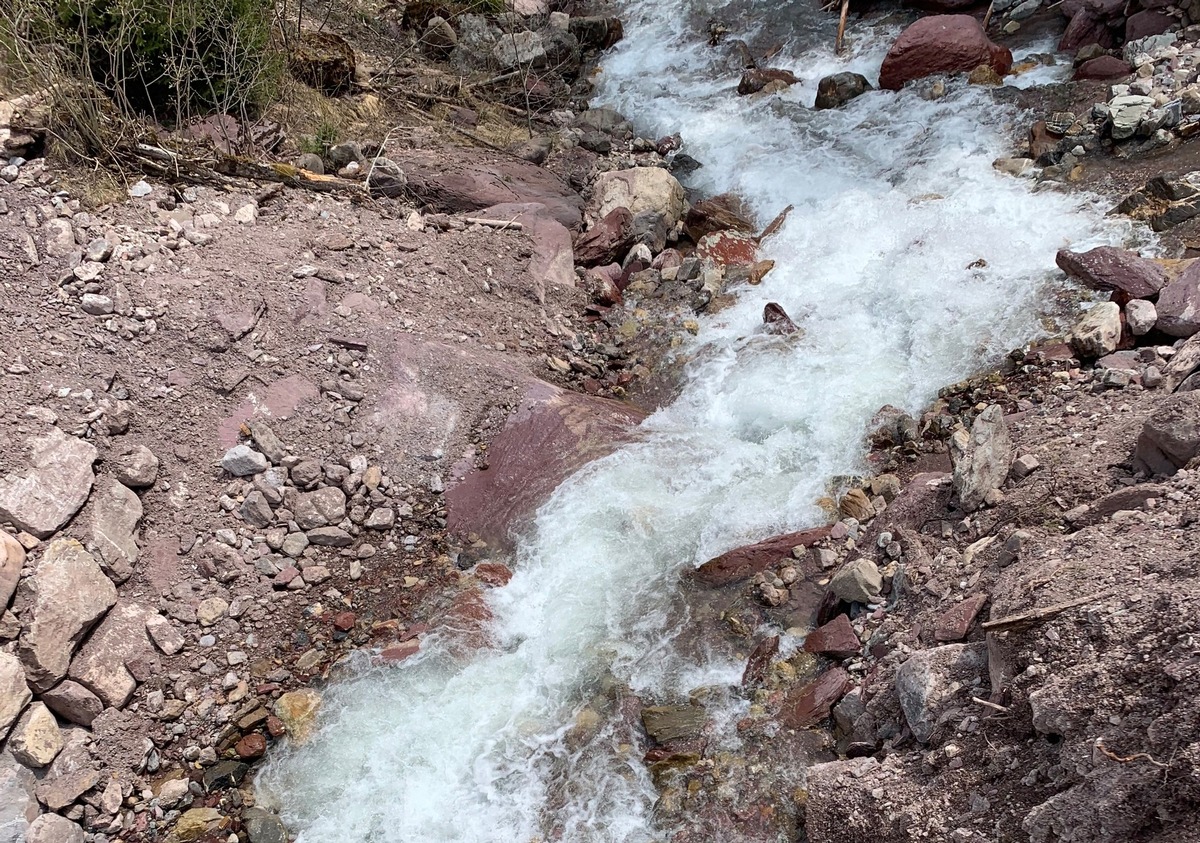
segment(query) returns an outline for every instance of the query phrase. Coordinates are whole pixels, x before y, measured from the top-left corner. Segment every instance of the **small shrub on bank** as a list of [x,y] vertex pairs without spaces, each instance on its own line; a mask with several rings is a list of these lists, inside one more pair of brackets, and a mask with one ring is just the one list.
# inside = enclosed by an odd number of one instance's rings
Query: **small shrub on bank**
[[255,115],[274,95],[282,65],[271,48],[273,0],[8,0],[0,11],[0,62],[18,83],[45,88],[97,90],[111,98],[119,111],[127,116],[142,115],[169,126],[180,125],[192,117],[214,113],[228,113],[243,117]]

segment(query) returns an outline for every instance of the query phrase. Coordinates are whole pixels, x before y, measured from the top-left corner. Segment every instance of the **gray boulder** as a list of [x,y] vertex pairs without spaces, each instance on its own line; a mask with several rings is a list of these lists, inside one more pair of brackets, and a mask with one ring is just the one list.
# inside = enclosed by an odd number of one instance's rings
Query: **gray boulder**
[[1013,448],[1000,405],[991,405],[977,416],[970,431],[959,430],[951,437],[950,446],[953,469],[953,485],[959,496],[961,505],[966,512],[973,512],[982,505],[988,493],[1001,487],[1009,473],[1013,455]]
[[902,711],[915,738],[922,743],[928,742],[949,708],[966,703],[976,680],[982,678],[987,672],[986,644],[952,644],[913,653],[897,670],[895,681]]
[[29,470],[23,474],[9,474],[0,480],[0,522],[7,522],[40,538],[48,538],[74,516],[86,501],[94,481],[92,465],[97,456],[97,449],[89,443],[64,433],[57,428],[51,428],[49,432],[30,441],[31,461]]

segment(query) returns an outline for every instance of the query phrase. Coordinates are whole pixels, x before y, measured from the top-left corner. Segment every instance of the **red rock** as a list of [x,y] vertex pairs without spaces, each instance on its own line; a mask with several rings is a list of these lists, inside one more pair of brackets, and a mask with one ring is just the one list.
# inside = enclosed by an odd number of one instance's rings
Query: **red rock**
[[420,649],[420,643],[414,639],[409,641],[394,644],[384,648],[380,651],[379,656],[380,660],[386,663],[396,663],[404,660],[416,654]]
[[1012,56],[1009,50],[990,41],[979,22],[969,15],[938,15],[920,19],[903,31],[889,50],[880,69],[880,88],[899,90],[906,82],[939,73],[968,73],[981,65],[988,65],[1001,77],[1011,70]]
[[667,248],[654,258],[652,264],[652,268],[659,270],[677,267],[681,265],[683,258],[679,251],[673,248]]
[[347,632],[353,629],[356,622],[356,615],[352,612],[343,612],[335,616],[333,620],[333,626],[340,631]]
[[701,200],[690,208],[684,218],[685,230],[693,242],[697,242],[707,234],[722,231],[738,231],[752,234],[756,229],[749,212],[740,198],[732,194],[726,193]]
[[815,680],[798,689],[793,690],[785,697],[780,712],[779,719],[784,725],[794,729],[806,728],[827,718],[832,708],[841,698],[851,686],[850,675],[840,667],[834,667],[824,673]]
[[475,213],[477,217],[520,223],[524,235],[531,239],[533,252],[525,275],[530,285],[527,293],[534,300],[544,304],[547,289],[569,289],[575,286],[574,260],[571,232],[555,218],[547,207],[540,203],[508,203],[491,207]]
[[1098,44],[1102,47],[1108,48],[1114,46],[1115,40],[1109,28],[1098,13],[1088,8],[1083,8],[1072,17],[1059,43],[1059,50],[1063,52],[1075,53],[1082,47],[1093,44]]
[[988,594],[976,594],[964,600],[941,614],[935,623],[934,632],[934,639],[939,642],[955,642],[963,640],[966,636],[980,611],[988,600]]
[[495,587],[507,585],[513,575],[512,571],[506,566],[500,563],[490,562],[483,562],[476,565],[473,570],[474,576],[483,584]]
[[1128,17],[1125,24],[1125,38],[1126,42],[1164,33],[1168,31],[1174,23],[1174,18],[1161,11],[1147,8]]
[[602,305],[609,306],[621,303],[623,299],[621,289],[615,278],[609,273],[594,268],[585,270],[583,278],[583,286],[592,301]]
[[1163,288],[1156,305],[1157,313],[1156,329],[1174,337],[1190,337],[1200,332],[1200,266],[1191,263],[1178,277]]
[[984,0],[909,0],[902,5],[937,14],[950,14],[963,13],[968,10],[982,5]]
[[450,157],[432,151],[415,149],[398,152],[391,156],[406,174],[408,190],[421,202],[442,213],[472,212],[504,203],[539,203],[545,205],[551,217],[570,229],[578,228],[582,220],[582,198],[556,175],[531,163],[507,156],[469,149]]
[[781,82],[788,87],[800,81],[792,72],[784,69],[767,69],[751,69],[744,72],[739,82],[737,90],[739,95],[747,95],[760,92],[768,85],[773,82]]
[[761,640],[750,655],[742,677],[742,688],[752,689],[765,683],[767,672],[774,657],[778,654],[780,638],[777,634]]
[[591,266],[619,261],[629,250],[633,242],[633,216],[627,208],[617,206],[575,241],[574,258],[576,263],[583,266]]
[[286,728],[281,720],[274,715],[269,715],[266,720],[266,727],[269,735],[274,738],[282,737],[286,732]]
[[564,479],[588,461],[612,451],[644,417],[643,411],[613,400],[580,395],[538,380],[528,384],[519,404],[489,446],[487,470],[480,470],[471,459],[455,467],[461,478],[446,491],[447,531],[464,538],[472,534],[497,547],[511,546],[511,531],[533,512]]
[[763,321],[767,333],[784,335],[794,333],[799,330],[782,306],[774,302],[769,302],[764,306]]
[[266,738],[261,733],[252,733],[246,735],[239,740],[235,746],[234,751],[240,759],[247,760],[256,759],[262,757],[266,750],[267,746]]
[[290,565],[283,568],[274,578],[273,582],[274,588],[284,588],[299,576],[301,572],[295,567]]
[[792,558],[792,548],[798,546],[809,547],[829,536],[830,527],[820,527],[774,537],[755,544],[736,548],[706,562],[697,569],[693,575],[697,582],[710,586],[722,586],[746,580],[783,560]]
[[847,615],[839,614],[829,622],[817,628],[806,637],[803,648],[805,652],[831,656],[837,658],[845,658],[857,655],[862,651],[862,644]]
[[1157,294],[1167,282],[1167,275],[1161,266],[1127,250],[1105,245],[1079,254],[1066,249],[1058,251],[1055,262],[1068,276],[1091,289],[1104,292],[1119,291],[1132,298],[1146,298]]
[[703,260],[709,260],[718,267],[751,266],[757,261],[758,243],[755,238],[745,233],[729,231],[722,231],[705,235],[697,244],[696,254]]
[[1126,62],[1113,56],[1105,56],[1097,57],[1084,62],[1074,71],[1074,80],[1107,80],[1127,76],[1133,72],[1133,68]]

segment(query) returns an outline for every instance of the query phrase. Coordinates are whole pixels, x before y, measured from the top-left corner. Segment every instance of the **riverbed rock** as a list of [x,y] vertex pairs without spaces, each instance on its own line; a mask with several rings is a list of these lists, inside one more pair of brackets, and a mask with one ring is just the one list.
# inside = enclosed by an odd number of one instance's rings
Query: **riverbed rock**
[[215,808],[191,808],[183,813],[166,839],[167,843],[193,843],[205,839],[212,839],[213,834],[221,834],[220,840],[224,838],[223,831],[229,824],[229,819]]
[[36,564],[33,577],[22,582],[17,599],[21,605],[23,618],[28,618],[26,630],[20,638],[19,651],[31,687],[39,692],[49,689],[67,674],[72,654],[84,636],[116,601],[116,589],[94,558],[75,539],[57,539],[51,542]]
[[1013,447],[1003,415],[1003,409],[998,405],[991,405],[976,417],[970,431],[959,430],[950,439],[950,449],[953,466],[953,482],[963,509],[968,512],[976,511],[983,503],[988,493],[1000,488],[1009,474],[1013,455]]
[[84,843],[86,837],[84,830],[81,826],[58,814],[48,813],[39,816],[31,823],[24,843]]
[[520,401],[489,445],[487,470],[479,470],[472,460],[455,468],[460,478],[446,490],[447,528],[453,535],[482,537],[486,541],[507,545],[511,540],[510,531],[528,516],[568,475],[588,461],[612,450],[644,416],[640,411],[626,404],[567,391],[539,380],[528,383]]
[[742,96],[758,93],[770,86],[774,89],[790,87],[800,81],[791,71],[785,69],[765,68],[752,68],[745,71],[742,75],[737,88],[737,93]]
[[1134,459],[1135,465],[1151,473],[1171,476],[1190,461],[1200,455],[1200,389],[1175,394],[1165,400],[1146,420],[1137,441]]
[[29,767],[39,769],[48,766],[63,748],[63,739],[54,715],[43,702],[38,701],[31,704],[12,730],[7,743],[7,748],[17,760]]
[[1159,330],[1171,336],[1186,338],[1200,332],[1200,266],[1192,264],[1182,271],[1179,276],[1164,287],[1159,296],[1156,306],[1157,318],[1154,326]]
[[1083,314],[1072,330],[1068,338],[1071,346],[1084,359],[1095,359],[1113,353],[1119,345],[1121,334],[1120,307],[1116,302],[1100,302]]
[[836,658],[844,658],[856,655],[862,650],[862,644],[847,615],[839,614],[832,620],[814,630],[806,636],[803,647],[804,652],[830,656]]
[[881,600],[882,578],[880,570],[873,561],[864,557],[843,565],[829,582],[828,588],[840,601],[870,604],[877,603]]
[[0,651],[0,741],[3,739],[32,698],[21,663],[16,657],[8,653]]
[[1006,75],[1012,67],[1012,56],[1009,50],[990,41],[978,20],[968,15],[935,15],[918,20],[903,31],[890,48],[880,69],[880,88],[898,91],[906,82],[940,73],[968,73],[981,65],[988,65],[1000,76]]
[[132,574],[138,557],[137,530],[143,516],[143,507],[138,495],[123,484],[111,477],[101,481],[92,499],[91,547],[102,567],[117,584],[125,582]]
[[757,543],[732,549],[702,564],[695,572],[694,578],[697,582],[710,586],[722,586],[745,581],[777,564],[782,560],[792,557],[794,548],[800,547],[806,549],[829,536],[830,527],[820,527],[773,537]]
[[873,89],[866,77],[860,74],[846,71],[832,74],[823,78],[819,81],[814,107],[818,109],[826,109],[837,108]]
[[661,744],[698,737],[701,733],[707,720],[707,713],[703,706],[695,705],[661,705],[643,707],[641,714],[642,723],[649,737],[657,743]]
[[1167,284],[1167,275],[1160,265],[1144,258],[1134,252],[1110,246],[1102,246],[1080,253],[1062,249],[1056,255],[1056,264],[1072,279],[1093,290],[1104,292],[1118,291],[1133,299],[1147,298],[1155,295]]
[[633,241],[633,215],[626,207],[618,207],[613,209],[595,224],[576,241],[574,249],[575,262],[583,266],[606,265],[618,261],[629,249]]
[[752,218],[752,213],[737,195],[726,193],[702,199],[689,208],[684,219],[685,230],[690,238],[697,243],[706,235],[716,232],[733,231],[751,234],[757,230]]
[[1109,110],[1108,127],[1113,139],[1117,141],[1126,140],[1134,136],[1142,122],[1149,116],[1151,111],[1157,105],[1152,97],[1137,95],[1124,95],[1115,97],[1108,104]]
[[1127,303],[1125,307],[1126,323],[1134,336],[1143,336],[1155,327],[1158,317],[1157,309],[1152,302],[1142,299],[1134,299]]
[[634,217],[649,210],[663,216],[668,230],[676,225],[682,217],[685,201],[684,191],[678,180],[665,169],[658,167],[635,167],[628,169],[611,171],[601,174],[594,183],[592,197],[587,206],[587,217],[592,220],[601,220],[614,209],[620,207],[626,207]]
[[0,843],[26,843],[30,824],[36,820],[39,814],[39,808],[35,795],[36,780],[33,773],[23,765],[17,762],[8,751],[0,752]]
[[59,812],[69,807],[84,793],[96,786],[100,779],[100,774],[88,748],[92,738],[86,730],[76,727],[62,729],[64,746],[36,787],[37,799],[52,811]]
[[895,682],[902,710],[916,741],[927,743],[933,735],[941,717],[951,705],[965,701],[971,690],[974,680],[984,676],[987,669],[986,644],[950,644],[913,653],[897,670]]
[[68,435],[57,428],[51,428],[48,432],[29,441],[31,456],[29,468],[22,474],[9,473],[0,480],[0,522],[7,522],[40,538],[48,538],[74,516],[87,500],[94,481],[92,466],[98,455],[96,448],[84,440]]
[[246,444],[239,444],[229,449],[222,458],[221,463],[222,467],[226,472],[235,477],[251,476],[265,471],[270,467],[270,463],[266,456]]
[[15,538],[0,529],[0,614],[6,608],[17,586],[26,558],[26,553],[24,547]]
[[290,739],[297,744],[304,744],[315,732],[317,715],[321,705],[321,696],[317,691],[310,689],[301,689],[285,693],[275,702],[274,713],[283,724]]
[[288,837],[286,829],[279,817],[268,811],[258,807],[245,808],[242,814],[242,824],[250,843],[287,843]]
[[123,600],[112,608],[72,662],[68,676],[97,695],[108,706],[122,709],[136,691],[137,679],[126,665],[137,665],[142,676],[157,673],[160,668],[158,656],[151,643],[146,627],[147,620],[155,613],[150,609],[138,603]]
[[785,726],[795,729],[807,728],[829,717],[832,708],[852,685],[850,675],[840,667],[834,667],[827,670],[814,680],[797,689],[790,691],[785,697],[780,710],[779,719]]
[[122,449],[112,461],[112,471],[117,480],[133,489],[152,487],[157,478],[160,465],[158,458],[148,447],[141,445],[134,445]]
[[293,506],[294,518],[302,530],[309,530],[338,523],[345,517],[347,497],[341,489],[334,487],[326,487],[312,492],[297,495]]
[[104,710],[104,704],[96,695],[78,683],[67,678],[48,691],[42,693],[41,698],[50,710],[65,720],[87,728],[91,727],[94,720]]
[[407,175],[407,191],[420,202],[441,213],[474,212],[503,203],[543,204],[551,217],[569,229],[577,229],[581,222],[582,198],[556,175],[529,162],[476,150],[460,149],[451,157],[437,151],[413,149],[394,152],[392,157]]
[[1110,80],[1130,75],[1134,70],[1128,63],[1114,56],[1103,55],[1085,61],[1076,68],[1073,76],[1074,80]]

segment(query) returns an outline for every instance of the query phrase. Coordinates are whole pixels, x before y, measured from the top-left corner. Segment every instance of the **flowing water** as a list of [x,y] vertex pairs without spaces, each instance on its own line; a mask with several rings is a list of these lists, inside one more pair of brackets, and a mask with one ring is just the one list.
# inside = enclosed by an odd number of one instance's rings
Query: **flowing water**
[[[705,46],[699,27],[720,9],[689,0],[633,0],[625,9],[627,39],[604,61],[599,102],[616,106],[648,137],[680,130],[690,154],[705,163],[692,182],[705,192],[736,191],[766,221],[789,203],[796,208],[764,252],[778,264],[759,287],[741,289],[734,305],[701,321],[679,399],[645,421],[639,439],[582,470],[556,490],[519,546],[512,583],[488,593],[499,646],[467,656],[431,638],[419,656],[391,669],[369,668],[327,690],[319,734],[308,744],[278,753],[258,781],[302,843],[400,843],[661,840],[667,835],[653,824],[654,790],[619,718],[604,721],[584,738],[573,726],[586,699],[607,686],[622,685],[651,700],[680,699],[696,688],[735,685],[743,665],[719,650],[703,657],[675,646],[686,617],[675,608],[679,573],[732,546],[824,521],[816,503],[831,477],[862,469],[864,426],[886,402],[917,411],[942,386],[1040,333],[1039,307],[1054,291],[1053,255],[1058,248],[1117,241],[1128,234],[1086,199],[995,173],[991,161],[1004,153],[1012,114],[985,91],[953,81],[945,98],[927,101],[912,91],[868,93],[839,111],[809,111],[817,78],[847,68],[874,78],[893,30],[853,24],[849,58],[832,56],[832,21],[814,9],[741,7],[724,11],[791,35],[774,65],[789,67],[806,81],[777,98],[734,96],[738,73],[722,53]],[[766,301],[778,301],[806,331],[802,339],[764,336],[758,328]],[[718,740],[736,748],[737,698],[729,694],[718,708]]]

